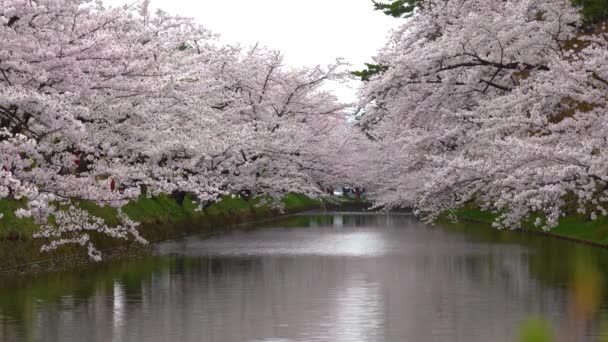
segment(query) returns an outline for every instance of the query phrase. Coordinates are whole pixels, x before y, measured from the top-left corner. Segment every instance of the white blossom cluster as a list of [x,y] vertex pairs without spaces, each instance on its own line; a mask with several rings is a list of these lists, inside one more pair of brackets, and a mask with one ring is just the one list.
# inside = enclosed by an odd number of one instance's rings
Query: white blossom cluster
[[142,238],[136,228],[140,224],[133,221],[119,210],[119,217],[122,222],[119,226],[109,226],[100,218],[91,215],[84,210],[71,206],[66,210],[56,210],[52,213],[55,221],[52,225],[44,225],[41,231],[35,234],[34,237],[47,239],[52,238],[51,242],[42,247],[42,251],[48,251],[56,249],[61,246],[67,244],[78,244],[86,247],[90,258],[96,261],[101,261],[101,253],[91,241],[90,232],[97,232],[113,238],[127,240],[130,236],[136,241],[142,244],[147,244],[146,240]]

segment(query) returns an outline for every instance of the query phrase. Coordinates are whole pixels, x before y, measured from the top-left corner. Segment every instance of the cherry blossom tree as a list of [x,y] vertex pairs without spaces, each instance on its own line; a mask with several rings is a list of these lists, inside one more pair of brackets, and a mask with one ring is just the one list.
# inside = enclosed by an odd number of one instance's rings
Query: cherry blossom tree
[[344,122],[344,107],[330,94],[319,89],[324,81],[339,77],[338,66],[293,69],[285,67],[279,53],[258,47],[246,51],[238,47],[221,45],[211,33],[188,18],[173,16],[161,11],[149,13],[149,1],[107,10],[100,1],[74,0],[0,0],[0,32],[3,42],[0,58],[0,147],[1,154],[0,198],[27,198],[27,208],[19,210],[18,216],[34,216],[43,227],[38,236],[54,240],[43,249],[53,249],[63,244],[76,243],[87,247],[90,257],[99,259],[100,255],[91,242],[90,232],[145,242],[137,232],[137,223],[120,213],[122,224],[114,228],[78,208],[73,200],[86,200],[102,205],[120,207],[139,196],[180,191],[192,192],[203,205],[223,195],[243,191],[256,195],[267,194],[276,197],[290,191],[317,194],[321,192],[319,179],[332,172],[329,162],[332,157],[330,142],[341,138],[337,133]]
[[582,29],[579,11],[567,1],[516,1],[433,0],[424,2],[424,6],[395,33],[375,62],[386,67],[385,71],[367,82],[362,93],[364,112],[359,122],[364,132],[376,141],[373,164],[380,165],[372,174],[356,174],[379,205],[418,207],[432,220],[440,213],[471,203],[500,214],[497,227],[519,227],[522,221],[533,217],[537,225],[550,230],[573,200],[580,212],[593,218],[606,212],[603,204],[606,200],[606,166],[604,152],[607,139],[604,126],[608,89],[606,69],[607,45],[606,25],[599,24],[591,29]]

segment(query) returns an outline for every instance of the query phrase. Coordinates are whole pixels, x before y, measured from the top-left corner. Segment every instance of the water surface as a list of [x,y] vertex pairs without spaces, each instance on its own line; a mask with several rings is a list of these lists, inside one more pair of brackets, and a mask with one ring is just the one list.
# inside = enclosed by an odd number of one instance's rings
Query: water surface
[[338,213],[302,215],[256,226],[243,226],[236,230],[209,238],[193,236],[156,245],[154,256],[108,264],[87,272],[58,274],[30,279],[3,279],[0,288],[0,341],[361,341],[517,341],[520,325],[532,317],[542,317],[552,324],[555,334],[565,341],[595,341],[600,339],[608,312],[608,303],[603,301],[603,284],[608,258],[606,251],[554,239],[513,232],[502,232],[472,226],[430,227],[407,215]]

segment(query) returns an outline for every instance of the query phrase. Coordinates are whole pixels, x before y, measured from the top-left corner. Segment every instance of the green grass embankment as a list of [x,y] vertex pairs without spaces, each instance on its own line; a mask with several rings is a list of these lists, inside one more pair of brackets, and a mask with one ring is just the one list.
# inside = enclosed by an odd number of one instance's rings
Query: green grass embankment
[[[533,225],[531,220],[527,221],[522,224],[522,230],[540,233],[556,237],[599,246],[604,247],[608,247],[608,217],[604,216],[600,216],[595,220],[591,220],[583,215],[571,214],[560,219],[558,226],[547,232]],[[456,217],[464,221],[472,221],[487,224],[490,226],[498,215],[471,206],[458,209],[453,212]],[[441,222],[447,222],[447,219],[442,218]]]
[[[207,228],[230,225],[275,217],[284,214],[295,213],[322,207],[322,201],[297,194],[288,194],[282,200],[284,207],[282,211],[261,198],[247,200],[238,196],[227,196],[202,211],[196,211],[197,205],[188,194],[181,204],[170,196],[165,195],[149,198],[143,197],[130,203],[123,208],[123,212],[130,218],[141,223],[139,229],[142,236],[151,242],[160,241],[192,233],[202,232]],[[14,210],[24,207],[25,201],[2,199],[0,203],[0,213],[4,215],[0,222],[0,272],[27,265],[36,264],[46,261],[76,257],[86,260],[84,248],[74,245],[63,246],[55,251],[44,253],[40,252],[40,248],[46,241],[42,239],[35,239],[31,236],[41,228],[31,219],[23,219],[15,217]],[[139,244],[91,234],[96,246],[107,256],[111,250],[131,250],[140,249]],[[119,221],[116,209],[108,206],[102,207],[86,201],[77,201],[76,205],[95,216],[103,218],[108,225],[118,225]],[[18,272],[31,273],[29,268]],[[70,265],[58,265],[63,268]],[[44,266],[35,266],[44,270]]]

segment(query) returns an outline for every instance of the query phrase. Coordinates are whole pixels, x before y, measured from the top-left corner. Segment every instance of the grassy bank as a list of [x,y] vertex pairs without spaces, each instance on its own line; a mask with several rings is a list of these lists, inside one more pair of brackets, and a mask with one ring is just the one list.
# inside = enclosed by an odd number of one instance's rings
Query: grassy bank
[[[527,231],[540,233],[561,238],[604,247],[608,247],[608,217],[599,217],[595,220],[591,220],[583,215],[570,214],[560,219],[557,227],[548,232],[543,231],[539,228],[534,226],[531,222],[524,222],[521,228]],[[475,207],[467,207],[454,211],[455,216],[464,221],[474,221],[491,225],[498,215],[483,211]],[[448,219],[442,219],[445,223]]]
[[[129,217],[141,223],[139,229],[143,237],[152,242],[181,236],[185,234],[202,232],[209,228],[230,225],[275,217],[282,214],[288,214],[323,207],[322,201],[297,194],[288,194],[282,200],[285,211],[281,211],[260,199],[246,199],[236,196],[229,196],[209,206],[203,211],[195,211],[197,206],[188,195],[180,202],[170,196],[162,195],[151,198],[143,197],[128,204],[122,211]],[[32,219],[19,219],[14,214],[15,209],[23,207],[25,202],[2,199],[0,203],[0,211],[4,216],[0,221],[0,273],[31,273],[56,268],[60,269],[69,268],[75,259],[83,263],[87,262],[83,248],[78,246],[64,246],[57,250],[49,253],[40,253],[40,247],[46,242],[31,237],[39,228]],[[94,235],[93,240],[102,251],[107,260],[119,255],[139,252],[143,249],[138,244]],[[81,201],[76,204],[94,215],[102,218],[110,225],[118,224],[117,210],[110,207],[101,207],[89,202]],[[52,260],[54,265],[46,266]]]

